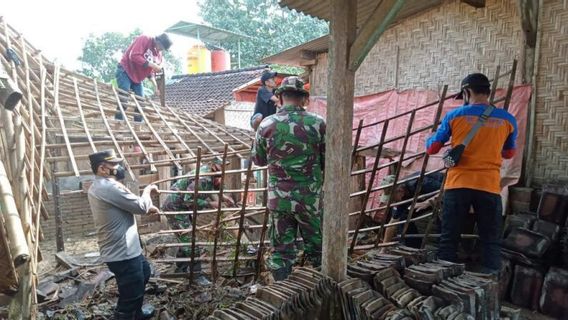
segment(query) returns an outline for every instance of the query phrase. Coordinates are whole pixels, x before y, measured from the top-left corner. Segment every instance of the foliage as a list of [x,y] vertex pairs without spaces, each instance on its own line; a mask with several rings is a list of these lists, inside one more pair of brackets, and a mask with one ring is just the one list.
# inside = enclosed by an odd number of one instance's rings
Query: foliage
[[[86,75],[103,81],[108,83],[112,81],[115,77],[116,68],[121,58],[123,53],[131,43],[133,39],[142,33],[140,29],[136,29],[126,35],[119,32],[107,32],[100,35],[90,34],[83,43],[82,54],[79,58],[82,66],[78,71]],[[166,74],[173,74],[181,72],[181,62],[172,55],[171,52],[165,52],[164,57],[165,63]]]
[[[201,17],[212,26],[241,34],[247,35],[252,38],[241,40],[241,66],[243,67],[259,65],[261,59],[298,45],[328,33],[328,26],[326,22],[309,17],[297,12],[282,8],[278,4],[278,0],[200,0]],[[233,42],[220,44],[230,51],[232,61],[237,62],[238,43]]]

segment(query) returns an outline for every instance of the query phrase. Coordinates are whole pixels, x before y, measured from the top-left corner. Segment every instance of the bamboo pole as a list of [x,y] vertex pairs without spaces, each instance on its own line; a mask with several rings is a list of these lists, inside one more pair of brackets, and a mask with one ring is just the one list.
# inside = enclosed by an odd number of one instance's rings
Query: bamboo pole
[[3,206],[0,206],[0,210],[6,224],[7,235],[9,242],[9,248],[12,258],[12,262],[15,266],[17,268],[30,260],[30,252],[24,231],[22,227],[22,221],[18,212],[15,199],[3,161],[0,160],[0,198],[2,201]]
[[91,147],[92,152],[95,153],[97,152],[97,149],[94,144],[86,121],[85,118],[81,102],[80,93],[77,83],[76,77],[75,79],[74,77],[73,82],[75,91],[77,107],[78,107],[79,113],[85,134]]
[[61,108],[58,101],[59,91],[59,70],[60,68],[57,64],[55,71],[54,78],[55,76],[54,85],[54,97],[55,95],[54,107],[56,110],[59,121],[69,157],[70,159],[73,171],[76,177],[80,176],[79,170],[77,164],[75,160],[73,151],[66,131],[66,127],[64,122],[62,113]]

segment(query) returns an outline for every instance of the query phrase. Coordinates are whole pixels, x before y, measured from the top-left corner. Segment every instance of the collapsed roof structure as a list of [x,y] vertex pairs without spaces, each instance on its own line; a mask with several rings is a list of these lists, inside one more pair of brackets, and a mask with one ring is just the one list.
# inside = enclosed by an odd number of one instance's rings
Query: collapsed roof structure
[[[79,177],[83,175],[92,175],[87,154],[106,149],[115,149],[124,160],[127,171],[127,183],[132,190],[150,181],[169,176],[170,168],[175,167],[180,174],[190,169],[198,153],[202,154],[201,161],[205,161],[225,151],[229,156],[239,158],[249,153],[251,145],[250,133],[238,129],[225,127],[217,123],[168,107],[162,108],[150,99],[141,99],[131,96],[121,110],[125,120],[120,122],[113,120],[117,107],[122,105],[118,90],[111,86],[66,69],[43,58],[41,52],[2,19],[0,26],[0,65],[9,79],[18,85],[22,94],[21,103],[12,110],[2,108],[0,175],[2,200],[9,204],[2,207],[3,213],[0,217],[0,265],[3,275],[0,279],[0,292],[14,293],[18,292],[24,317],[34,299],[33,290],[37,273],[37,263],[40,258],[39,241],[42,237],[40,220],[47,217],[47,211],[42,202],[47,199],[46,183],[60,177]],[[145,120],[141,123],[133,123],[131,119],[135,109],[139,110]],[[153,175],[141,183],[143,175],[148,172]]]

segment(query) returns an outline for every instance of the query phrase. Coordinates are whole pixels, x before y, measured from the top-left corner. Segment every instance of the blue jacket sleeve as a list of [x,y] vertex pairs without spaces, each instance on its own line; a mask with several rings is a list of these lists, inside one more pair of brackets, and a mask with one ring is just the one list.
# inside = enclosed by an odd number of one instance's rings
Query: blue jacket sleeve
[[451,113],[446,114],[437,130],[434,135],[427,139],[426,146],[428,154],[433,154],[437,153],[446,142],[450,139],[451,135],[451,128],[450,123],[451,117]]

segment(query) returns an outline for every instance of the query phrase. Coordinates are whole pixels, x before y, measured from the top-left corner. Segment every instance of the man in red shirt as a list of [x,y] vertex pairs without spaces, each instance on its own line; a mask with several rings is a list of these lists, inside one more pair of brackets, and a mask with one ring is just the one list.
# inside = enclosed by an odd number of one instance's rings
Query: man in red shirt
[[[156,37],[150,37],[143,35],[138,36],[125,51],[117,68],[116,76],[118,88],[128,92],[132,90],[137,96],[144,97],[142,83],[144,79],[149,78],[153,81],[155,88],[158,88],[154,77],[156,73],[162,71],[162,51],[167,50],[171,47],[172,43],[167,34],[164,33]],[[119,120],[123,120],[122,112],[118,109],[115,115],[115,119]],[[126,105],[127,99],[122,97],[121,102],[122,106],[126,111],[127,107]],[[134,116],[134,121],[141,122],[143,118],[138,114]]]

